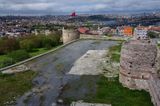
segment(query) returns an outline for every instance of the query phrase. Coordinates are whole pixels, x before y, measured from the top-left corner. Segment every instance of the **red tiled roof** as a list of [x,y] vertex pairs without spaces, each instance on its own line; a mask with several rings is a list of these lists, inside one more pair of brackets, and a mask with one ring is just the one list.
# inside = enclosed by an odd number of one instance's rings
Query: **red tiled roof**
[[143,26],[140,26],[136,27],[136,29],[141,30],[147,29],[148,30],[150,28]]
[[148,29],[152,31],[156,31],[160,32],[160,26],[158,27],[152,27]]
[[84,27],[85,28],[82,27],[77,29],[79,30],[78,31],[83,34],[87,32],[88,30],[89,32],[89,29]]

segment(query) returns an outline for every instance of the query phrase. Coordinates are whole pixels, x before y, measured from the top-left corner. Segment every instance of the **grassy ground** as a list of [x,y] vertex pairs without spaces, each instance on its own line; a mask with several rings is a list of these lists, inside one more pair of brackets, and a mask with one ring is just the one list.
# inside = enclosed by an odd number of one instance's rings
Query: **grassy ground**
[[12,104],[12,105],[14,104],[14,100],[21,95],[22,95],[32,87],[32,82],[31,82],[33,78],[37,75],[37,73],[32,71],[26,71],[28,72],[14,74],[12,75],[4,75],[0,74],[0,106],[7,106]]
[[[6,67],[6,66],[10,65],[15,64],[12,60],[12,58],[10,58],[6,55],[0,55],[0,68]],[[49,49],[43,48],[39,48],[35,49],[31,52],[29,52],[30,57],[36,56],[44,53],[52,49],[56,49],[57,47],[62,46],[60,45],[58,46],[57,46],[53,48]]]
[[33,51],[35,52],[31,52],[29,53],[31,57],[39,55],[44,53],[48,51],[53,49],[53,50],[61,46],[61,45],[54,47],[50,49],[42,48],[38,48]]
[[160,48],[160,44],[158,44],[159,49]]
[[6,55],[0,55],[0,61],[4,61],[9,59],[10,58]]
[[38,48],[33,51],[35,52],[31,52],[29,53],[31,57],[44,53],[50,50],[51,49],[42,48]]
[[[101,75],[99,79],[97,75],[96,78],[96,85],[94,85],[94,80],[91,80],[92,78],[85,79],[86,81],[84,84],[83,81],[80,81],[76,83],[69,87],[69,92],[75,92],[77,95],[75,98],[72,94],[72,93],[67,94],[71,96],[67,97],[64,97],[63,99],[66,104],[70,104],[73,101],[83,100],[84,102],[93,103],[99,103],[110,104],[113,106],[153,106],[149,93],[143,90],[139,91],[140,90],[131,90],[127,88],[123,87],[121,83],[119,83],[118,77],[113,79],[108,80],[108,78],[102,76]],[[80,89],[83,87],[85,88],[86,83],[87,85],[86,89],[87,87],[89,91],[89,92],[86,93],[84,97],[76,98],[77,96],[81,95],[80,91],[83,93]],[[95,88],[93,87],[96,87],[96,90],[94,91]],[[63,92],[66,93],[67,93],[67,91]]]
[[91,95],[87,97],[86,97],[84,101],[94,103],[101,103],[112,104],[112,106],[153,106],[149,93],[148,93],[145,91],[131,90],[127,88],[123,87],[119,82],[117,77],[114,81],[108,81],[107,78],[103,77],[101,77],[97,84],[97,90],[95,95]]
[[0,68],[13,64],[13,62],[11,58],[6,55],[0,55]]
[[116,62],[118,62],[118,64],[120,60],[120,56],[121,46],[121,42],[119,45],[113,46],[109,48],[108,56],[111,58],[111,61]]

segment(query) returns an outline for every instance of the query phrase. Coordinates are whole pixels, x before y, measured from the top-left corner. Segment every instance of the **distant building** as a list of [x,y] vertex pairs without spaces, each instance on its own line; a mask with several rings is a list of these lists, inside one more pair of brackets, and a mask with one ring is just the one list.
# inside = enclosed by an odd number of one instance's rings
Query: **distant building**
[[117,30],[115,29],[111,29],[111,34],[113,35],[117,35]]
[[98,29],[100,35],[104,35],[112,33],[111,32],[111,28],[109,27],[102,27],[104,28],[99,29],[101,28]]
[[155,27],[157,26],[150,26],[148,30],[151,31],[155,32],[156,33],[160,33],[160,26]]
[[129,26],[124,26],[123,29],[123,35],[126,36],[133,36],[133,28]]
[[0,32],[0,37],[4,37],[5,35],[5,33],[4,32]]
[[117,35],[124,36],[133,36],[133,28],[129,26],[123,26],[121,27],[117,27]]
[[117,31],[117,35],[123,36],[123,31],[124,33],[123,27],[117,27],[116,31],[117,29],[116,33]]
[[149,27],[139,26],[135,28],[134,33],[134,37],[138,39],[143,39],[147,38],[148,28]]
[[78,29],[78,30],[80,34],[84,34],[88,32],[89,30],[90,29],[85,27],[81,27],[79,28]]
[[77,12],[74,12],[69,16],[73,17],[77,16],[76,13]]
[[51,31],[49,30],[45,30],[44,32],[46,36],[51,34]]

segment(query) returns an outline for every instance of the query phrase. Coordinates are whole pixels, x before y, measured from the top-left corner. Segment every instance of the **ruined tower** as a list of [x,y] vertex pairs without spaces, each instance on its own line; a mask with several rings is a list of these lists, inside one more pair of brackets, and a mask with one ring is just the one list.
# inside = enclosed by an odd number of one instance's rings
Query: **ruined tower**
[[62,32],[62,36],[63,42],[64,44],[72,41],[73,40],[79,39],[80,37],[80,35],[78,31],[73,29],[70,29],[66,30],[63,28]]
[[153,41],[149,39],[145,39],[135,40],[137,39],[129,41],[128,41],[123,44],[121,51],[120,67],[119,80],[123,85],[129,88],[136,89],[143,89],[148,90],[148,86],[147,82],[150,78],[151,75],[156,73],[156,66],[157,50],[157,44]]

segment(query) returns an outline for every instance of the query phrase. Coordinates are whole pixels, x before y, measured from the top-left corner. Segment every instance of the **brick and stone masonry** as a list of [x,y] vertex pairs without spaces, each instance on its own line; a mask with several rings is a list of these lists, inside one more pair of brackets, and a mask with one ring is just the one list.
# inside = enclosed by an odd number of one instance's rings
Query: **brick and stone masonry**
[[160,89],[160,80],[158,77],[158,73],[157,73],[159,69],[158,70],[157,64],[159,63],[157,57],[158,59],[158,48],[156,42],[153,41],[149,39],[141,39],[139,40],[131,40],[126,42],[122,45],[120,63],[120,67],[119,80],[122,84],[122,85],[131,89],[139,89],[139,90],[143,89],[149,92],[152,98],[152,100],[155,106],[160,106]]
[[62,36],[63,42],[64,44],[68,43],[72,41],[80,38],[80,35],[78,31],[73,29],[69,29],[65,30],[64,27],[62,31]]

